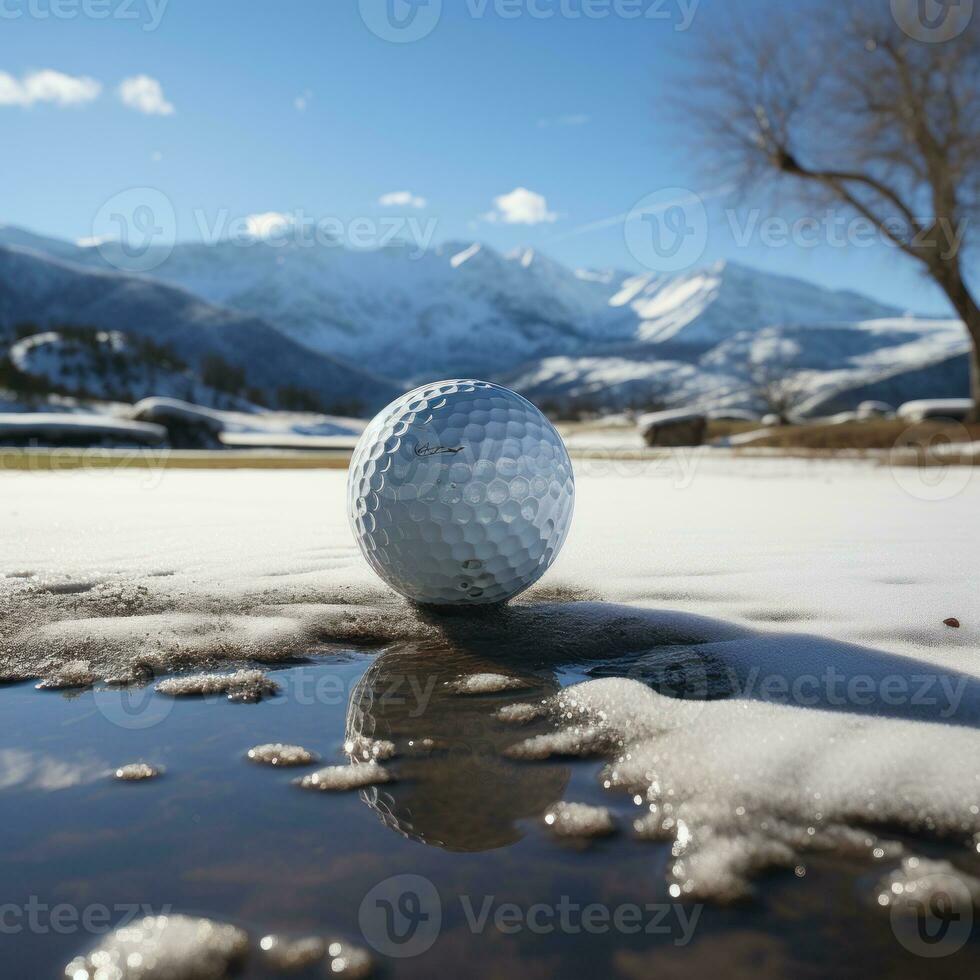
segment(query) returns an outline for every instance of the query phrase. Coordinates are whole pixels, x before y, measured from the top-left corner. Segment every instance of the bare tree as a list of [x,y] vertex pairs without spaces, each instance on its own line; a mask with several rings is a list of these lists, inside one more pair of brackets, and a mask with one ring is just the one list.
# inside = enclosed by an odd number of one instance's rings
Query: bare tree
[[966,255],[980,210],[980,11],[974,19],[971,4],[941,4],[948,28],[940,36],[924,21],[922,33],[909,28],[923,15],[921,0],[862,0],[848,3],[796,0],[792,3],[769,3],[766,13],[735,3],[731,25],[707,39],[696,80],[687,79],[682,97],[686,113],[693,115],[716,163],[746,191],[764,184],[775,191],[790,191],[808,206],[844,209],[870,223],[887,242],[916,261],[945,294],[965,324],[972,340],[971,370],[975,420],[980,409],[980,308],[966,276]]
[[748,365],[748,378],[752,394],[757,403],[761,404],[765,413],[778,416],[782,424],[792,421],[794,408],[804,395],[806,390],[792,373],[785,363],[777,361],[755,361]]

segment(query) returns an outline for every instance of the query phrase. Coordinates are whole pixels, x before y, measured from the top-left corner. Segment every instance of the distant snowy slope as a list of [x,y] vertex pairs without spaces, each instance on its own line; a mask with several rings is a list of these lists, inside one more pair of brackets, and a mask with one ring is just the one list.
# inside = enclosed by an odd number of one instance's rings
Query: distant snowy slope
[[[0,246],[0,322],[8,328],[31,322],[44,329],[63,325],[88,326],[144,339],[169,350],[199,374],[216,361],[244,371],[244,386],[259,392],[270,406],[280,405],[284,388],[301,390],[314,397],[321,408],[376,407],[395,394],[395,387],[357,368],[303,348],[261,320],[203,302],[187,292],[144,278],[88,269],[22,248]],[[147,389],[135,395],[159,393]]]
[[799,279],[765,273],[730,262],[720,262],[707,269],[676,276],[638,276],[626,280],[617,294],[610,299],[610,306],[630,311],[623,322],[636,325],[632,330],[633,339],[646,343],[673,341],[696,347],[709,347],[725,339],[738,330],[781,324],[792,325],[834,321],[845,322],[900,316],[902,311],[851,292],[833,291]]
[[[579,347],[595,334],[598,322],[608,314],[609,285],[580,278],[562,266],[527,250],[507,255],[470,243],[451,243],[420,255],[402,245],[364,252],[295,241],[277,245],[258,240],[247,246],[225,242],[213,246],[182,244],[152,273],[154,277],[186,289],[209,301],[261,317],[310,349],[352,359],[382,375],[403,378],[495,373],[545,351]],[[104,249],[86,249],[80,260],[100,263]]]

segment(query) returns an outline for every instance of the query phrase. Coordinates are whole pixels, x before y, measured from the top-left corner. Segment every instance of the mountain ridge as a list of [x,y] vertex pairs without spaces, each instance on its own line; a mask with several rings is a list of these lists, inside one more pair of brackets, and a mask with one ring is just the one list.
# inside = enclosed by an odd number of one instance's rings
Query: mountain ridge
[[[153,272],[133,277],[112,269],[126,260],[115,244],[79,245],[0,226],[0,240],[17,239],[16,248],[90,272],[114,271],[116,288],[131,290],[176,289],[182,297],[177,317],[216,318],[265,328],[261,360],[268,361],[279,335],[288,367],[309,385],[309,365],[298,365],[297,351],[304,351],[328,375],[349,371],[352,386],[380,395],[438,377],[481,376],[510,383],[559,411],[584,403],[605,411],[633,404],[761,406],[753,374],[761,363],[794,376],[803,402],[832,393],[831,386],[863,388],[889,376],[889,390],[901,393],[903,372],[941,363],[967,350],[966,334],[955,320],[919,317],[851,290],[832,290],[793,276],[777,275],[729,260],[672,276],[572,269],[526,246],[503,253],[479,242],[449,241],[418,255],[401,245],[364,251],[288,238],[277,245],[257,238],[246,247],[227,240],[213,245],[184,243],[160,252]],[[184,325],[155,318],[159,329],[188,340]],[[250,371],[265,371],[253,352],[235,362]],[[924,374],[958,389],[958,372]]]

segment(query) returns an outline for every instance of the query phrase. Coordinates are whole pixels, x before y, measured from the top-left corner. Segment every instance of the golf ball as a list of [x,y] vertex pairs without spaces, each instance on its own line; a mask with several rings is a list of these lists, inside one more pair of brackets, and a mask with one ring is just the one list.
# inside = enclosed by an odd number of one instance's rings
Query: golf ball
[[560,434],[537,408],[515,392],[494,384],[475,380],[449,380],[425,385],[395,400],[368,425],[355,450],[348,476],[349,519],[363,555],[380,577],[399,593],[419,603],[441,605],[500,603],[527,589],[545,573],[561,549],[570,526],[574,503],[574,474]]

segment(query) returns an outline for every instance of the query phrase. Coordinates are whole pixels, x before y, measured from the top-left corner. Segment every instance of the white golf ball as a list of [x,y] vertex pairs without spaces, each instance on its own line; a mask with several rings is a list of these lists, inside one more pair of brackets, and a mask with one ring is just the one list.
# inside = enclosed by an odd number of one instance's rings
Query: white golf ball
[[570,526],[574,504],[574,474],[560,434],[538,409],[515,392],[494,384],[473,380],[452,380],[425,385],[395,400],[368,425],[355,450],[348,475],[349,519],[363,555],[378,575],[400,594],[419,603],[441,605],[502,603],[528,588],[545,573],[561,549]]

